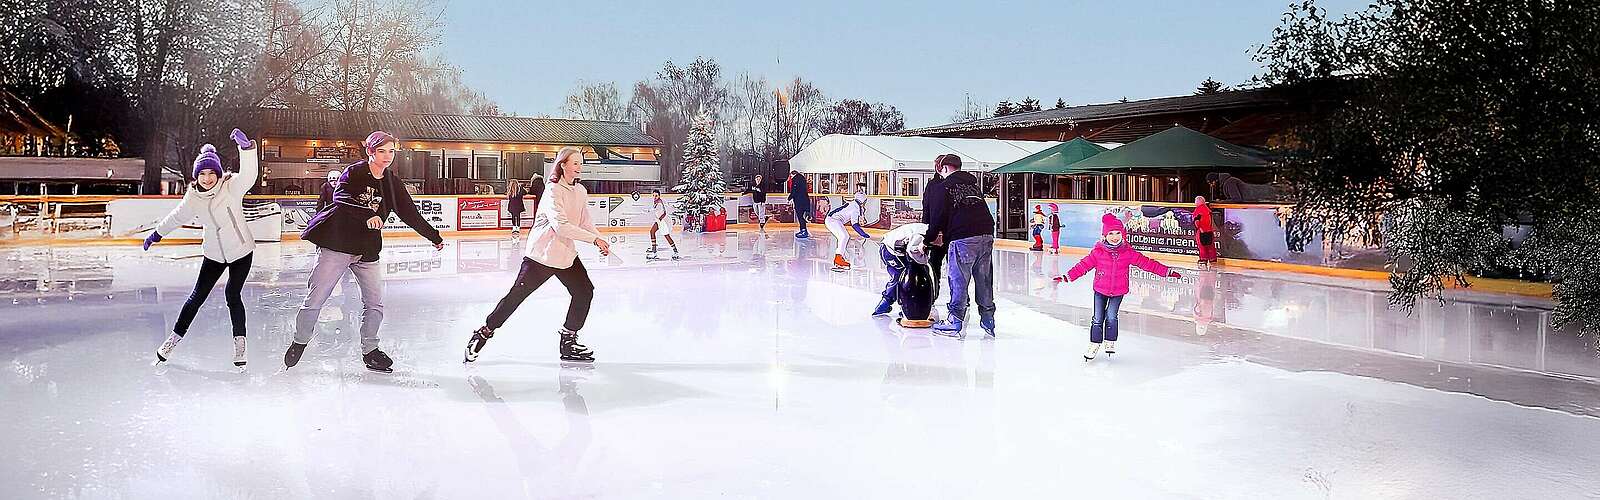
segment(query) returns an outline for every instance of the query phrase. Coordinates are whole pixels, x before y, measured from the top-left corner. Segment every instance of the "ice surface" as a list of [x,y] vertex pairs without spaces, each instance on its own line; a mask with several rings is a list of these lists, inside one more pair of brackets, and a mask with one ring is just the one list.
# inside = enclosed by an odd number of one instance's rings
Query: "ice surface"
[[589,247],[583,255],[597,286],[595,308],[582,337],[600,359],[589,369],[558,364],[555,331],[569,299],[553,280],[528,300],[471,367],[460,363],[465,342],[512,281],[521,247],[501,238],[456,239],[436,253],[420,239],[390,239],[383,261],[387,275],[382,347],[398,361],[394,375],[366,372],[357,356],[360,300],[352,281],[341,286],[300,366],[282,372],[281,358],[313,259],[305,242],[259,246],[245,300],[250,309],[250,368],[242,375],[231,368],[228,315],[218,287],[168,365],[149,366],[193,282],[199,261],[192,246],[0,247],[0,457],[0,498],[1083,498],[1582,498],[1599,492],[1600,362],[1586,339],[1548,326],[1547,304],[1476,294],[1407,314],[1386,310],[1382,284],[1265,273],[1189,273],[1182,282],[1140,276],[1125,304],[1119,354],[1084,363],[1089,283],[1051,284],[1076,258],[998,251],[999,337],[991,341],[975,330],[964,342],[901,329],[869,315],[885,278],[874,244],[852,245],[856,270],[830,273],[831,242],[775,232],[683,237],[684,261],[643,262],[646,236],[613,235],[622,263],[610,266]]

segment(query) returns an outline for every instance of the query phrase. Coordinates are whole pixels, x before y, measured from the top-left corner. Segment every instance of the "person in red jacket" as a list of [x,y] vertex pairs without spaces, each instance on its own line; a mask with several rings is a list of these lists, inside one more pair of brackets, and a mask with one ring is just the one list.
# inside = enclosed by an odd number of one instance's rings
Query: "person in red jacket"
[[1049,203],[1050,213],[1048,221],[1048,226],[1051,231],[1051,241],[1052,241],[1050,253],[1055,254],[1059,254],[1060,244],[1060,232],[1063,226],[1060,221],[1059,214],[1059,206],[1055,203]]
[[1198,252],[1198,263],[1203,268],[1208,268],[1216,262],[1218,257],[1216,247],[1215,228],[1212,212],[1203,196],[1197,196],[1195,200],[1194,218],[1196,229],[1196,240]]
[[1115,214],[1105,214],[1102,219],[1102,240],[1064,276],[1055,277],[1056,282],[1068,282],[1076,280],[1092,270],[1096,273],[1093,283],[1094,294],[1090,332],[1090,344],[1084,355],[1086,361],[1094,359],[1104,343],[1106,354],[1115,354],[1115,342],[1118,337],[1118,316],[1122,300],[1129,290],[1129,275],[1131,267],[1138,267],[1158,276],[1180,278],[1179,273],[1140,253],[1124,241],[1125,225]]

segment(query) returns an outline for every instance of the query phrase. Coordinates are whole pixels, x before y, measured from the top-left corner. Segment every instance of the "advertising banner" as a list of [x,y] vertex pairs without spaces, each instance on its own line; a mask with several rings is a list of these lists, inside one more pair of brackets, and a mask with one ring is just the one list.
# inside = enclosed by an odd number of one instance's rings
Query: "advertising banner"
[[[412,198],[422,216],[431,226],[440,231],[455,231],[457,227],[457,215],[458,205],[457,198],[449,196],[413,196]],[[395,213],[391,213],[384,226],[384,232],[408,232],[413,231]]]
[[[1091,248],[1101,239],[1102,217],[1108,213],[1116,215],[1126,226],[1126,239],[1136,250],[1177,254],[1197,255],[1193,210],[1188,208],[1149,205],[1090,204],[1043,200],[1030,200],[1027,205],[1029,221],[1037,208],[1047,216],[1052,213],[1051,204],[1056,207],[1061,225],[1061,246]],[[1043,234],[1045,241],[1050,242],[1050,228],[1047,224]]]
[[[114,237],[142,237],[148,235],[181,202],[181,198],[131,198],[111,200],[107,205],[106,213],[110,215],[110,235]],[[277,203],[258,200],[245,200],[244,211],[247,226],[257,242],[281,241],[283,214]],[[199,239],[203,237],[203,231],[197,220],[187,221],[171,234],[162,235],[166,238]]]
[[282,227],[282,232],[286,234],[299,234],[305,230],[309,222],[316,212],[317,199],[305,198],[280,198],[272,200],[279,205],[284,215]]
[[[462,230],[491,229],[502,229],[501,220],[502,204],[503,198],[473,198],[463,197],[457,199],[457,227]],[[509,224],[503,227],[509,230]]]

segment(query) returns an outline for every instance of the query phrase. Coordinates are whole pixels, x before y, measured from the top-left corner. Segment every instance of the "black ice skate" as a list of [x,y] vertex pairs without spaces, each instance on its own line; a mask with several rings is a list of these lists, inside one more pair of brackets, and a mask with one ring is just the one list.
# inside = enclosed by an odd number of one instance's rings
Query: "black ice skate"
[[375,372],[386,373],[392,373],[393,360],[380,349],[375,349],[363,356],[363,360],[367,369]]
[[593,351],[578,342],[578,337],[577,333],[563,329],[559,330],[560,340],[560,357],[562,361],[585,362],[590,362],[594,361]]
[[284,364],[286,368],[292,368],[299,362],[306,347],[306,344],[303,344],[291,342],[291,344],[286,351],[284,355]]
[[464,358],[464,362],[469,363],[473,362],[477,359],[479,354],[486,344],[489,339],[493,337],[494,331],[486,326],[483,326],[476,330],[469,339],[466,348]]

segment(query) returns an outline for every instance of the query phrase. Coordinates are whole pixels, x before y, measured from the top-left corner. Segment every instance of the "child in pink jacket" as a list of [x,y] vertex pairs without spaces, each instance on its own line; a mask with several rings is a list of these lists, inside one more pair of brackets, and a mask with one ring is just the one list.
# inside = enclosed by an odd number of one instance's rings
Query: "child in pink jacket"
[[1090,345],[1084,355],[1086,361],[1093,360],[1101,348],[1103,339],[1107,355],[1115,353],[1115,342],[1118,336],[1118,314],[1123,297],[1129,292],[1129,268],[1136,266],[1158,276],[1171,277],[1180,277],[1179,273],[1131,248],[1124,240],[1125,224],[1113,214],[1107,214],[1103,216],[1102,240],[1064,276],[1055,277],[1056,282],[1074,281],[1092,270],[1096,273],[1093,284],[1094,293],[1093,316],[1090,328]]

